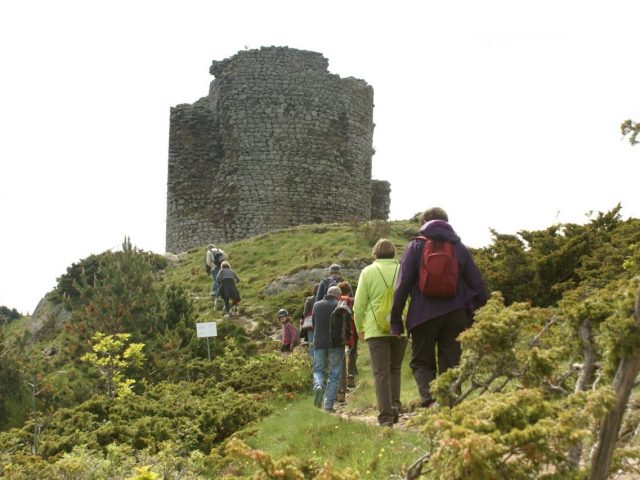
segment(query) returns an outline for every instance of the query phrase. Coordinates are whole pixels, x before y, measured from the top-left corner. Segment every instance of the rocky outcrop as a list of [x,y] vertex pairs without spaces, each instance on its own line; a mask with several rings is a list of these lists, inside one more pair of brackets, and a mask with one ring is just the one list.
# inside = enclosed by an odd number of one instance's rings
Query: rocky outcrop
[[40,300],[28,322],[28,326],[30,333],[37,337],[41,330],[46,327],[52,327],[57,330],[61,329],[64,323],[71,318],[71,312],[65,309],[62,304],[58,304],[51,302],[46,296]]

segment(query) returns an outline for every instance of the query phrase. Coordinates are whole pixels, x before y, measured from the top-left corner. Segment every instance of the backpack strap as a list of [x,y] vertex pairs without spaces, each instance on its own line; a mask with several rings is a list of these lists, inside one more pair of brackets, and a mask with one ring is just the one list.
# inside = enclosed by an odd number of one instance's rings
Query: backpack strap
[[[391,288],[387,285],[387,283],[382,272],[378,267],[377,265],[374,265],[376,269],[377,269],[381,276],[386,289],[387,289]],[[391,285],[393,286],[399,268],[399,264],[397,264],[394,272],[394,276],[392,280]],[[369,300],[368,306],[371,311],[373,314],[376,321],[377,323],[377,318],[374,310],[371,305],[371,303]],[[368,289],[368,295],[370,299],[371,297],[370,292]]]

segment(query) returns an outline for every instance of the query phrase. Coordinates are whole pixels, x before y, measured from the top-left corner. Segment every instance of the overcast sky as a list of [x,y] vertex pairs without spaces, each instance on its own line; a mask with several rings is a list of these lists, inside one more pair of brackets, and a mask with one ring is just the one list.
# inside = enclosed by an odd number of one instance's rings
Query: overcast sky
[[638,28],[639,1],[423,1],[419,2],[301,1],[47,1],[11,0],[0,3],[0,304],[29,313],[70,264],[93,253],[119,248],[126,234],[142,249],[164,253],[169,107],[193,102],[208,93],[210,61],[224,59],[243,49],[275,45],[321,52],[329,61],[330,73],[364,79],[375,89],[373,177],[391,181],[391,219],[403,219],[436,204],[448,210],[451,222],[466,243],[477,247],[490,243],[490,227],[504,233],[544,228],[556,222],[585,222],[589,211],[607,211],[621,201],[623,217],[640,217],[640,151],[621,139],[619,124],[628,117],[640,120]]

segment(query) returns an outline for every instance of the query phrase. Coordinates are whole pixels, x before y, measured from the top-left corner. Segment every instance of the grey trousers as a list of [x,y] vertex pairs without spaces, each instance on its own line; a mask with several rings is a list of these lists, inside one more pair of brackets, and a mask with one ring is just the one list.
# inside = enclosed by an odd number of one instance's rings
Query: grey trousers
[[407,344],[407,339],[393,336],[375,337],[367,339],[370,355],[371,366],[374,379],[377,403],[379,413],[378,418],[379,424],[393,423],[394,411],[399,412],[401,405],[400,398],[401,376],[401,367]]

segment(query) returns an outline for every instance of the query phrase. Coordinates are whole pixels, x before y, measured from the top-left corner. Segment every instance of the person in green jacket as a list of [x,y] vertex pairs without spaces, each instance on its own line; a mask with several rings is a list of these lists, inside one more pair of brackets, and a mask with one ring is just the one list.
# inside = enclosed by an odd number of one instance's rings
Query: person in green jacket
[[393,299],[393,293],[398,276],[399,264],[395,258],[396,252],[394,244],[389,239],[380,239],[374,246],[372,252],[375,261],[361,272],[354,302],[354,314],[356,327],[360,338],[366,340],[369,350],[379,413],[378,418],[380,426],[391,426],[398,421],[400,408],[401,367],[407,344],[406,336],[391,335],[389,317]]

